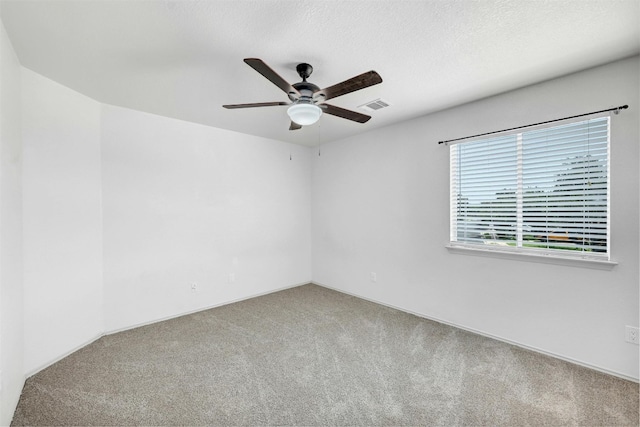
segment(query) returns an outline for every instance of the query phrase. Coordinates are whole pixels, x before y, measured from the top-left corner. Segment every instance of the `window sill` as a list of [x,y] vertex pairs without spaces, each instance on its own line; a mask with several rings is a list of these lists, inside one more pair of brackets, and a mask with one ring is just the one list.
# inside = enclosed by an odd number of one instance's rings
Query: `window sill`
[[564,257],[553,254],[533,254],[529,252],[520,252],[483,248],[474,248],[467,246],[449,244],[445,246],[450,253],[466,255],[481,256],[532,262],[578,267],[589,268],[601,270],[612,270],[618,263],[614,261],[571,257]]

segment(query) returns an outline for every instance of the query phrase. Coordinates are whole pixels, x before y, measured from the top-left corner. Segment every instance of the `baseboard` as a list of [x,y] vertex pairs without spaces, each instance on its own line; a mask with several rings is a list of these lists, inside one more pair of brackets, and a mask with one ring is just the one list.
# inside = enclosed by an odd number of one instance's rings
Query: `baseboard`
[[262,296],[311,283],[310,281],[303,282],[278,288],[267,291],[254,294],[235,299],[225,301],[211,305],[180,313],[132,325],[107,331],[102,335],[109,335],[145,326],[164,321],[169,320],[203,311],[204,311],[234,303]]
[[99,339],[105,335],[102,331],[100,333],[94,336],[94,337],[83,343],[78,345],[52,360],[45,363],[36,368],[29,371],[25,374],[25,380],[30,377],[45,369],[61,360],[75,352],[83,348]]
[[[3,412],[0,407],[0,426],[10,426],[12,422],[15,415],[15,411],[19,403],[22,391],[27,378],[26,376],[22,376],[22,383],[19,387],[19,391],[16,386],[17,393],[11,393],[11,398],[6,398],[10,402],[5,406],[9,408],[9,415]],[[10,391],[3,387],[2,389],[3,397],[8,395]]]
[[313,280],[312,284],[319,286],[375,303],[429,320],[434,321],[449,326],[499,341],[538,353],[558,359],[581,366],[636,383],[640,383],[640,379],[632,377],[622,373],[587,363],[583,361],[575,359],[551,352],[535,347],[488,333],[431,316],[409,310],[354,293],[345,291]]
[[250,295],[243,297],[218,303],[213,305],[192,310],[160,318],[114,330],[105,331],[101,332],[89,340],[79,345],[50,361],[30,371],[25,374],[25,380],[30,377],[45,369],[86,346],[91,344],[104,336],[110,335],[132,329],[184,316],[222,306],[265,295],[304,285],[311,283],[308,281],[304,282],[282,287],[267,291]]
[[442,319],[413,311],[354,293],[345,291],[316,281],[309,281],[286,286],[267,291],[249,295],[181,313],[113,330],[101,332],[92,338],[48,362],[26,373],[25,380],[88,345],[105,336],[148,325],[176,318],[238,302],[301,286],[309,283],[362,299],[423,318],[499,341],[575,364],[610,375],[634,382],[639,383],[639,379],[614,371],[528,345],[461,325],[456,324]]

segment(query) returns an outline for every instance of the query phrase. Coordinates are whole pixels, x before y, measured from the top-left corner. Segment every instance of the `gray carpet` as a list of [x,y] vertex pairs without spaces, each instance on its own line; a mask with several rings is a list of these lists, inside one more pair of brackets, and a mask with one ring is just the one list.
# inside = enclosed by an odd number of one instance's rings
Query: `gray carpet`
[[427,425],[432,426],[479,425],[639,425],[638,384],[548,357],[317,286],[307,285],[101,338],[27,380],[12,425]]

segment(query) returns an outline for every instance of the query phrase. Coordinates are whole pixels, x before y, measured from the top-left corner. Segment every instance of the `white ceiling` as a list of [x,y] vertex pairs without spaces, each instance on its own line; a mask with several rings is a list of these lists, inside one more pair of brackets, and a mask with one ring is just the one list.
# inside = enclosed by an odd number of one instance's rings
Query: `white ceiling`
[[[640,0],[521,0],[339,1],[262,0],[250,1],[0,1],[1,17],[22,65],[101,102],[259,136],[306,145],[320,144],[601,64],[637,54],[640,50]],[[294,65],[306,61],[315,67],[310,81],[323,88],[372,69],[381,75],[384,83],[331,100],[334,105],[363,112],[357,106],[380,97],[392,106],[369,114],[373,117],[364,125],[324,114],[317,124],[291,132],[285,107],[226,110],[221,104],[288,101],[285,94],[242,61],[248,57],[259,57],[291,84],[300,81]]]

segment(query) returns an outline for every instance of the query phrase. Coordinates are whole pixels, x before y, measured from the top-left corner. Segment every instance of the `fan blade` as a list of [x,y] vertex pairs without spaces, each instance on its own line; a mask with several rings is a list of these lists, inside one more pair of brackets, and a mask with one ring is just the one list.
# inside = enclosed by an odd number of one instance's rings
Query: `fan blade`
[[284,102],[265,102],[263,103],[259,103],[239,104],[223,105],[224,108],[230,109],[247,108],[258,107],[277,106],[286,105],[290,105],[290,103]]
[[378,73],[372,70],[337,84],[321,90],[314,94],[314,98],[318,99],[319,96],[324,100],[328,100],[371,86],[381,83],[382,79]]
[[344,109],[343,108],[328,104],[319,104],[318,106],[323,109],[324,113],[332,115],[354,121],[361,123],[365,123],[372,117],[370,116],[350,110]]
[[292,121],[291,122],[289,130],[297,130],[302,128],[302,126]]
[[286,81],[274,71],[265,63],[261,60],[257,58],[247,58],[243,61],[250,66],[278,87],[287,94],[292,93],[299,97],[300,95],[299,91]]

